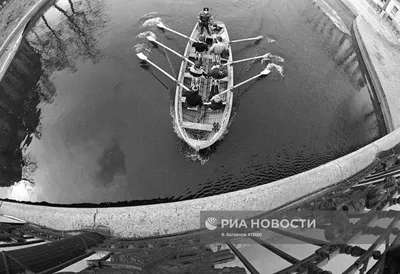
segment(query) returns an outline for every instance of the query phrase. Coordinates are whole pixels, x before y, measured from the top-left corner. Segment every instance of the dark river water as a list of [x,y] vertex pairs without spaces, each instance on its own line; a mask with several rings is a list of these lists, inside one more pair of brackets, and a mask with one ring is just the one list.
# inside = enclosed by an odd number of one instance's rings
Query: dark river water
[[[129,0],[107,1],[95,0],[66,1],[60,0],[41,16],[26,37],[33,50],[40,55],[42,75],[36,87],[43,98],[39,106],[41,118],[36,132],[26,143],[22,153],[33,162],[23,175],[31,180],[28,200],[58,203],[90,203],[152,200],[161,198],[170,199],[186,199],[237,190],[263,184],[308,170],[353,151],[382,136],[369,92],[362,79],[349,72],[349,62],[338,61],[341,53],[338,42],[330,38],[342,32],[328,24],[312,0],[246,0],[197,1],[177,0]],[[161,21],[171,28],[186,34],[191,34],[198,12],[205,6],[209,6],[216,19],[226,23],[231,40],[263,35],[264,39],[258,43],[250,42],[233,44],[234,59],[241,59],[272,52],[273,72],[268,76],[248,84],[236,90],[231,124],[227,135],[212,148],[198,155],[179,139],[173,129],[172,109],[174,97],[174,83],[153,68],[147,69],[141,67],[135,53],[144,51],[152,61],[173,75],[178,73],[181,60],[160,48],[155,48],[143,37],[151,32],[163,43],[179,52],[184,52],[186,40],[172,33],[160,31],[154,24]],[[266,62],[255,61],[235,65],[235,84],[257,74],[266,66]],[[17,197],[8,191],[9,199]]]

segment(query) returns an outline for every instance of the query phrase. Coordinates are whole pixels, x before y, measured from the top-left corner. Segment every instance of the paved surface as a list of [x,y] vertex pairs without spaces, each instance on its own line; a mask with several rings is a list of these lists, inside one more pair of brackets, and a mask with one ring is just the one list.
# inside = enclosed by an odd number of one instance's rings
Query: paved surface
[[391,31],[388,27],[386,27],[380,16],[377,13],[366,1],[362,0],[339,0],[348,7],[351,12],[357,16],[358,14],[362,17],[371,25],[371,29],[375,30],[378,34],[384,37],[392,43],[399,44],[399,41],[395,35]]
[[356,15],[345,5],[339,0],[324,0],[328,5],[332,7],[332,8],[337,14],[341,19],[348,29],[350,29],[353,22],[356,17]]
[[398,64],[400,64],[400,46],[394,44],[383,38],[380,34],[373,30],[372,26],[362,17],[358,17],[355,21],[353,26],[355,39],[360,49],[361,54],[372,81],[376,93],[381,106],[388,132],[400,127],[400,68]]
[[392,32],[386,26],[384,22],[374,9],[368,3],[363,0],[341,0],[354,14],[358,15],[353,25],[354,35],[370,77],[380,104],[388,132],[392,131],[400,126],[400,98],[399,94],[400,90],[400,67],[397,65],[400,64],[400,42]]

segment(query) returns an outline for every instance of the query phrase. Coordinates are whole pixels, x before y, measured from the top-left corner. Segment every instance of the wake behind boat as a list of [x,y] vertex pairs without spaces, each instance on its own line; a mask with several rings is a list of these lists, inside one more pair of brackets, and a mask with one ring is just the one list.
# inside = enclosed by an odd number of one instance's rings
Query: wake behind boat
[[[234,86],[233,85],[233,64],[245,61],[268,57],[269,53],[265,55],[241,60],[233,61],[231,46],[227,47],[225,54],[220,56],[216,56],[208,51],[203,53],[201,58],[196,57],[196,49],[192,46],[192,42],[197,42],[200,34],[200,28],[197,22],[190,36],[190,37],[173,30],[167,27],[160,22],[157,26],[177,34],[189,40],[183,55],[180,54],[157,41],[154,37],[148,36],[148,40],[165,48],[183,59],[180,69],[178,79],[176,79],[152,62],[142,53],[136,54],[140,59],[149,63],[155,67],[172,80],[177,83],[175,97],[174,114],[174,121],[179,136],[190,146],[197,151],[204,149],[212,145],[222,138],[228,127],[232,109],[233,97],[233,93],[234,89],[258,77],[267,75],[270,71],[266,69],[259,74]],[[196,58],[201,61],[202,69],[209,72],[213,66],[217,65],[225,68],[226,73],[222,79],[214,79],[210,77],[196,77],[188,71],[190,67],[197,63]],[[216,22],[219,27],[218,35],[225,42],[231,43],[262,39],[263,36],[232,41],[230,41],[226,25],[222,22]],[[193,107],[189,103],[188,96],[195,91],[204,103]],[[207,45],[212,46],[216,41],[217,33],[212,33],[206,37]],[[211,102],[218,102],[218,108],[210,106]],[[215,90],[218,96],[211,96],[216,95]]]

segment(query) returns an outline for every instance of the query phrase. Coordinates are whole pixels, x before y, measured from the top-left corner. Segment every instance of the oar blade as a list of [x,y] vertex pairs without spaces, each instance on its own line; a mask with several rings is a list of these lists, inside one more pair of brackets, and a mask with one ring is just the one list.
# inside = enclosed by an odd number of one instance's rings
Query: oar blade
[[138,53],[136,54],[138,58],[144,61],[148,60],[147,59],[146,55],[145,55],[142,53]]
[[157,23],[157,26],[160,28],[164,29],[165,27],[165,26],[162,22],[158,22],[160,23]]
[[263,70],[260,74],[260,76],[264,76],[268,75],[271,71],[271,70],[267,68]]
[[236,40],[231,41],[231,43],[243,42],[247,41],[258,40],[263,39],[263,37],[261,34],[260,36],[249,38],[247,38]]
[[152,42],[156,42],[156,39],[152,36],[148,35],[150,36],[146,36],[146,39]]

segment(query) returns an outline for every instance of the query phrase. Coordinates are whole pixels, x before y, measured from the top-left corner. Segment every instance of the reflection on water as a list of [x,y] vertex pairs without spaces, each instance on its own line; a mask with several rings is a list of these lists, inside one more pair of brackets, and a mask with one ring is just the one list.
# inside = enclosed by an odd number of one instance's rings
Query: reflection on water
[[67,71],[72,73],[77,71],[76,64],[77,60],[88,61],[95,63],[99,62],[102,56],[95,37],[99,34],[99,30],[105,27],[105,22],[102,15],[103,10],[102,1],[93,8],[89,1],[68,1],[68,4],[58,0],[46,13],[42,15],[36,23],[33,29],[27,34],[27,38],[36,52],[40,53],[45,71],[49,75],[57,71]]
[[[96,30],[104,27],[99,3],[94,10],[89,1],[82,1],[76,2],[68,1],[69,7],[64,7],[56,1],[45,14],[38,14],[33,18],[38,20],[34,28],[29,29],[33,22],[28,25],[29,33],[23,38],[18,51],[8,70],[0,82],[1,110],[1,153],[0,186],[4,187],[13,185],[7,192],[10,199],[24,199],[25,195],[20,195],[28,190],[32,193],[34,181],[32,176],[38,167],[37,161],[34,155],[27,150],[33,139],[40,140],[43,128],[43,124],[39,122],[41,111],[37,104],[52,104],[56,95],[56,87],[50,78],[53,73],[60,71],[76,72],[76,60],[80,59],[98,62],[102,56],[94,38],[97,34]],[[53,16],[56,10],[61,14],[63,18]],[[4,197],[4,188],[0,195]],[[90,13],[83,11],[90,8]],[[71,13],[67,12],[65,8],[69,8]]]
[[[156,27],[156,23],[161,21],[170,27],[186,34],[191,32],[195,17],[203,5],[165,0],[150,3],[125,0],[121,2],[84,0],[53,2],[47,11],[36,16],[37,21],[29,27],[20,50],[1,84],[1,115],[9,118],[0,120],[2,128],[8,129],[7,138],[1,138],[1,148],[13,148],[0,151],[9,158],[1,163],[2,186],[9,186],[23,178],[22,182],[7,190],[0,190],[1,197],[58,203],[94,203],[138,200],[156,202],[166,199],[185,199],[210,195],[259,185],[302,172],[348,153],[380,137],[378,120],[349,36],[341,31],[311,0],[295,1],[257,1],[209,3],[218,19],[228,24],[231,39],[265,35],[262,41],[233,44],[234,59],[243,59],[271,52],[270,59],[245,62],[235,65],[235,84],[245,80],[267,67],[273,71],[270,75],[252,82],[235,91],[235,99],[229,132],[214,146],[196,155],[176,134],[172,125],[173,116],[174,84],[151,66],[141,66],[134,53],[143,52],[161,67],[172,74],[178,70],[181,60],[159,48],[155,48],[144,38],[149,34],[180,53],[184,51],[186,40]],[[13,140],[13,146],[8,145],[4,140]]]
[[[21,150],[21,146],[25,147],[29,145],[33,135],[40,139],[40,130],[39,123],[40,111],[36,107],[43,95],[39,90],[38,83],[40,81],[42,72],[40,59],[40,55],[33,50],[26,39],[22,39],[20,48],[9,68],[0,82],[0,123],[1,127],[0,138],[0,186],[10,186],[26,176],[35,164],[35,159],[27,155],[23,156]],[[23,166],[29,167],[23,170]]]
[[113,143],[110,147],[106,149],[101,157],[98,162],[100,170],[96,178],[100,183],[106,185],[115,181],[115,176],[122,176],[126,174],[126,157],[120,147],[118,143]]

